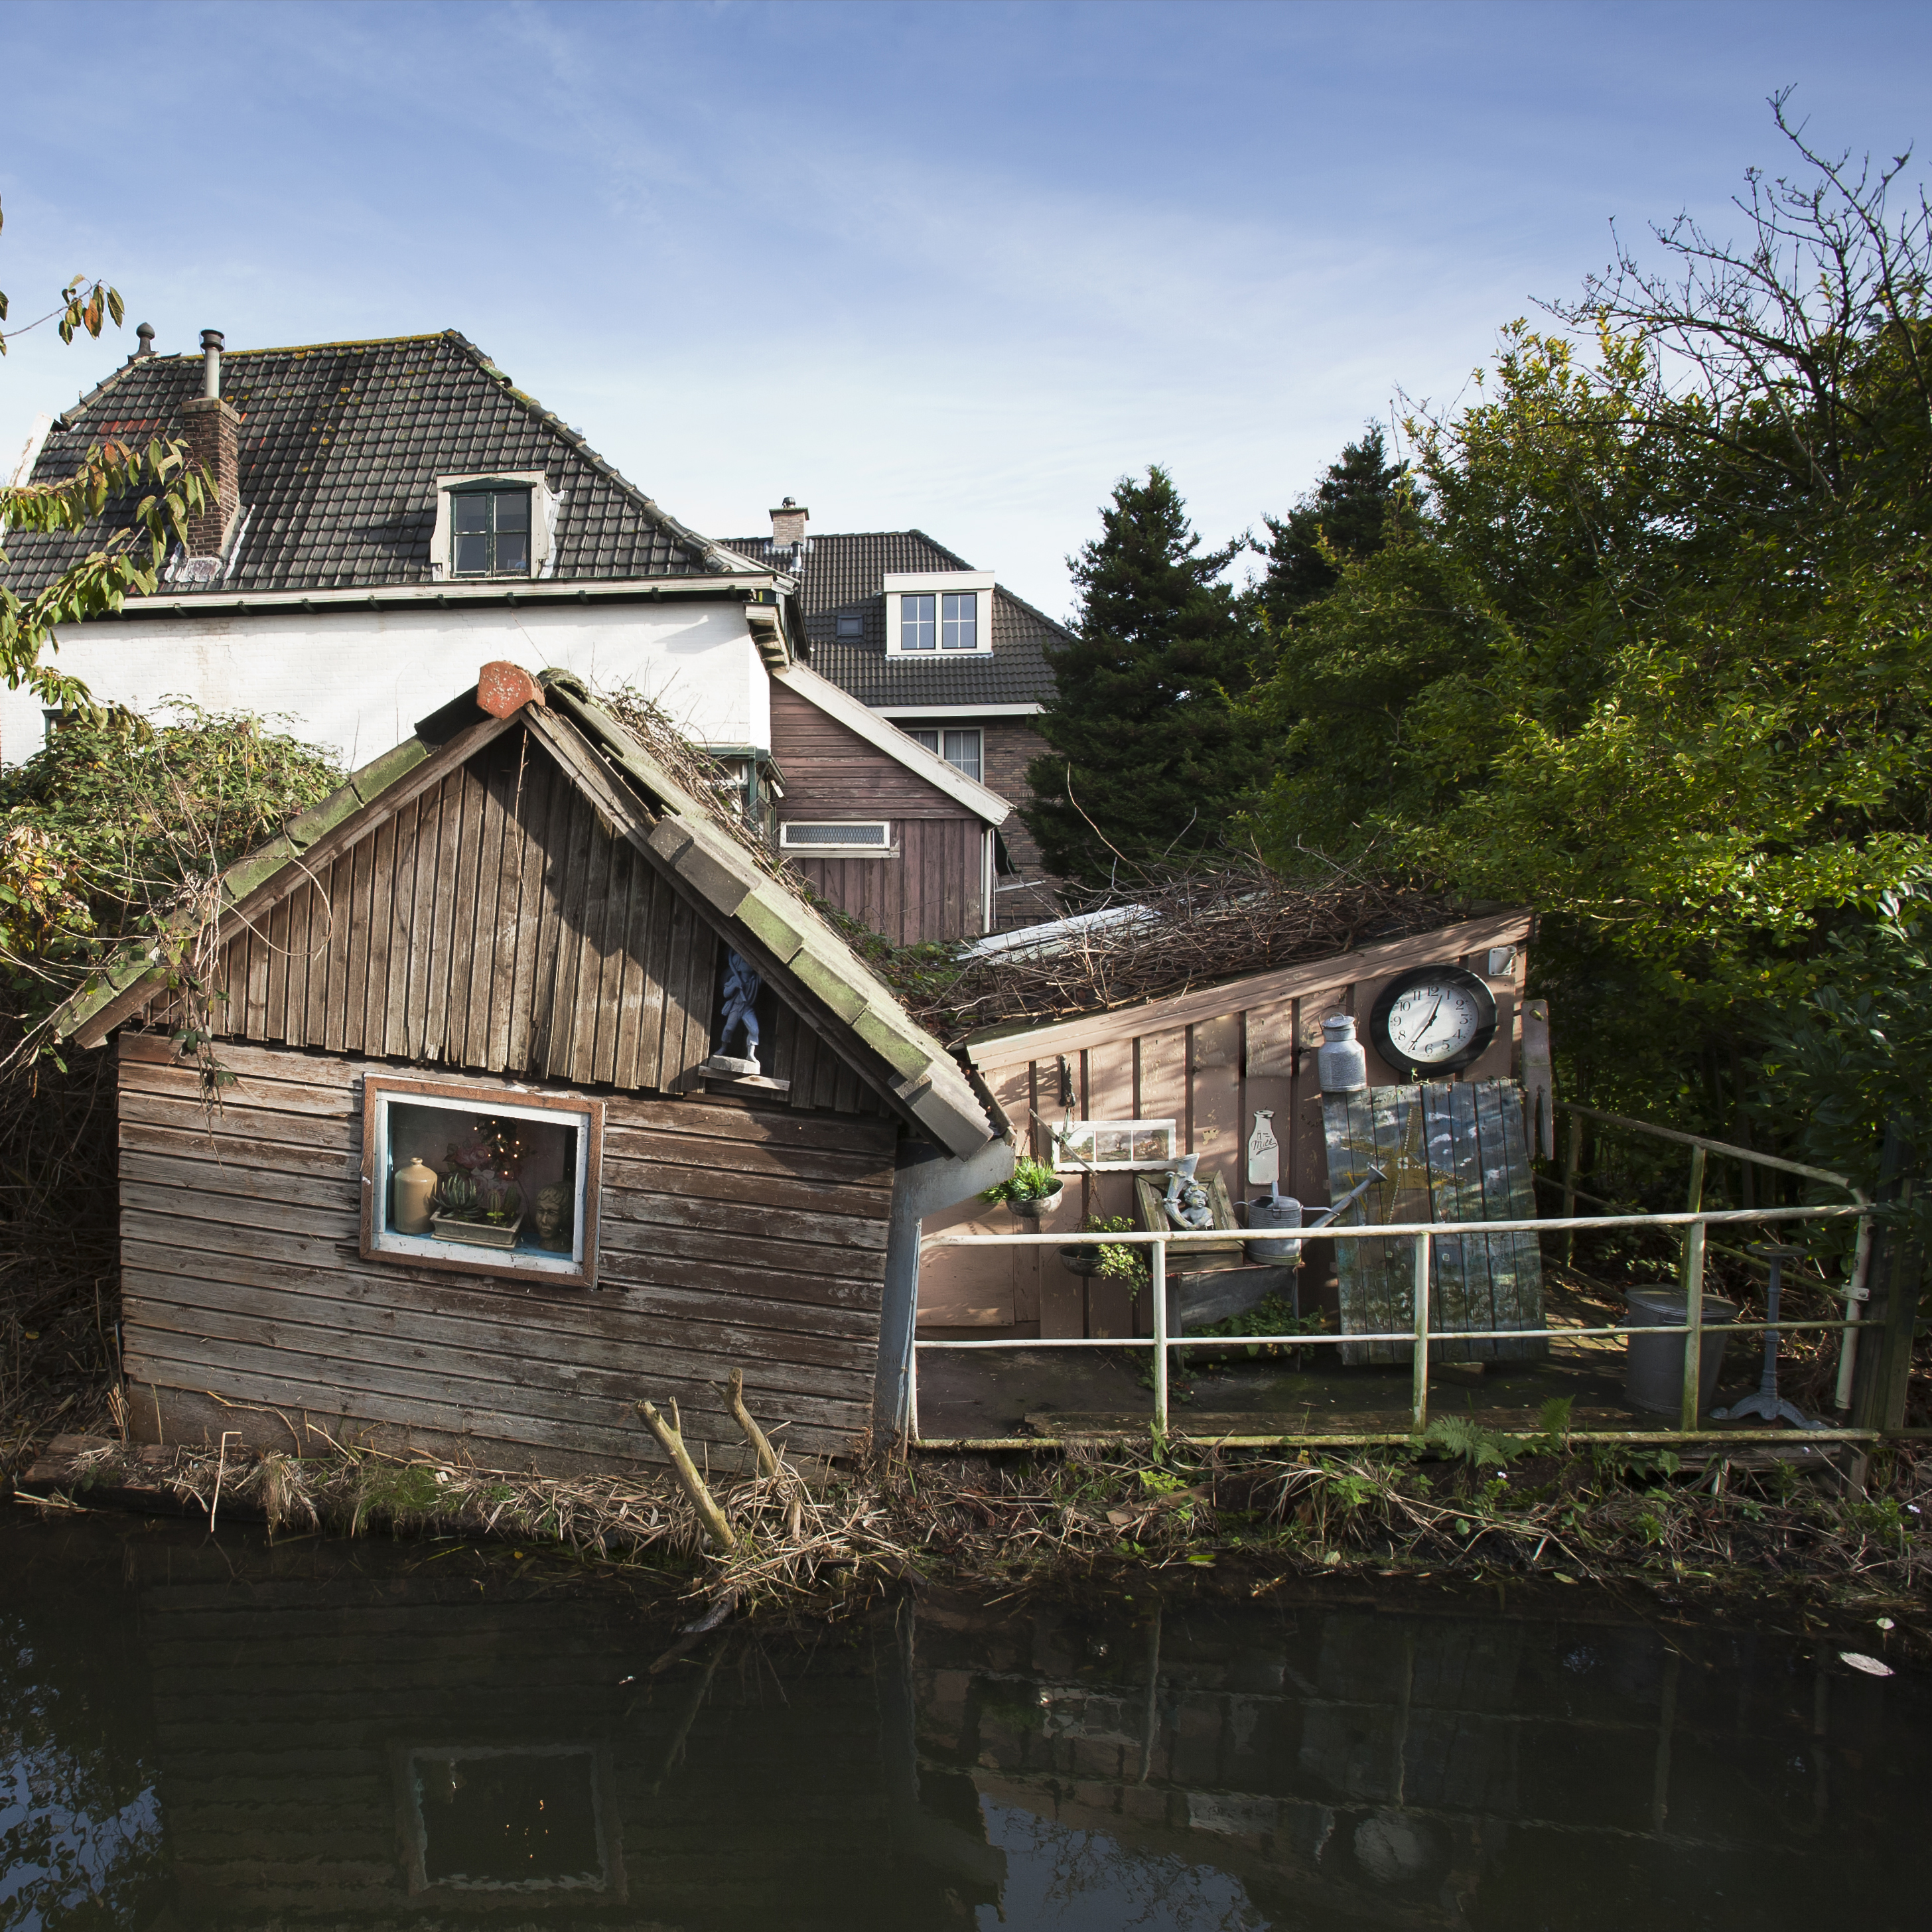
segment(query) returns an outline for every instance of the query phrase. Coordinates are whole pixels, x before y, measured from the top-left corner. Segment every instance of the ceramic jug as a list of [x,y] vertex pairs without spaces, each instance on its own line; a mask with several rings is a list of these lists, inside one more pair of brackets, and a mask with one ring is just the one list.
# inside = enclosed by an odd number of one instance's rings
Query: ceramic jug
[[392,1226],[396,1232],[408,1234],[427,1234],[431,1232],[430,1201],[439,1184],[440,1176],[418,1156],[412,1158],[395,1172],[393,1182]]

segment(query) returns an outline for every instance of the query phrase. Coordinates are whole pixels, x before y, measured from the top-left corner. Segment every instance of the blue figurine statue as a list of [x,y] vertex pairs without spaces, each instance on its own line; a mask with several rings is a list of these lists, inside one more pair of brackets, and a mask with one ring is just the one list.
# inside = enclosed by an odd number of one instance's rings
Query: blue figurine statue
[[728,970],[723,987],[723,1018],[715,1058],[728,1058],[733,1034],[742,1028],[744,1037],[744,1058],[757,1070],[760,1031],[754,1005],[763,985],[760,974],[736,952],[728,953]]

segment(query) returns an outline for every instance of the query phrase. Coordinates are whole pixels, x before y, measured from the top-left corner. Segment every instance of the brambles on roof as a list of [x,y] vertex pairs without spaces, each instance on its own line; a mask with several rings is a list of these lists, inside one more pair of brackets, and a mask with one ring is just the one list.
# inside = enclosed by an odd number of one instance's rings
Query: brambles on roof
[[[1287,880],[1250,856],[1234,856],[1213,872],[1124,868],[1108,890],[1061,895],[1072,924],[1039,928],[1040,942],[1025,944],[1022,934],[1001,934],[999,949],[916,947],[867,956],[921,1023],[950,1043],[992,1026],[1023,1020],[1039,1024],[1136,1004],[1442,927],[1469,916],[1469,908],[1450,898],[1346,874],[1317,886]],[[1119,917],[1082,918],[1112,911]]]

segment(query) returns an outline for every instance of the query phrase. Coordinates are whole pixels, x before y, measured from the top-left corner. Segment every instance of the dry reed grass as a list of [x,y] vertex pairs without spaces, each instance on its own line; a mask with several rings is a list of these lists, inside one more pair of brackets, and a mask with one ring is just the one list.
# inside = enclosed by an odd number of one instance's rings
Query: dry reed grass
[[[271,1531],[466,1537],[556,1546],[593,1562],[655,1571],[686,1601],[707,1606],[706,1628],[759,1606],[828,1612],[908,1582],[1046,1589],[1132,1571],[1214,1568],[1254,1596],[1294,1578],[1348,1572],[1419,1577],[1548,1577],[1573,1585],[1629,1581],[1736,1595],[1779,1588],[1842,1602],[1924,1601],[1932,1572],[1932,1462],[1903,1448],[1874,1459],[1874,1480],[1863,1493],[1752,1451],[1719,1452],[1694,1473],[1654,1453],[1552,1450],[1502,1477],[1405,1454],[1232,1452],[1174,1442],[1165,1453],[1078,1446],[1028,1465],[876,1459],[855,1472],[808,1478],[781,1457],[774,1474],[737,1480],[715,1491],[736,1542],[729,1552],[710,1545],[692,1502],[666,1470],[568,1480],[346,1450],[321,1459],[188,1451],[158,1479],[178,1505],[217,1522],[245,1512]],[[157,1478],[130,1450],[109,1444],[76,1457],[65,1496]]]

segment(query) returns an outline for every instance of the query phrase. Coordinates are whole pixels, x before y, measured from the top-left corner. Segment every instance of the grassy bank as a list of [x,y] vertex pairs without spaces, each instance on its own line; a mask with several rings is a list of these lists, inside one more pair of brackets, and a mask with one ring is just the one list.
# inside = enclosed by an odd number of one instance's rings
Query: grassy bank
[[1932,1461],[1903,1446],[1871,1456],[1860,1488],[1850,1456],[1718,1450],[1693,1467],[1666,1453],[1567,1445],[1558,1437],[1510,1442],[1469,1430],[1388,1452],[1222,1452],[1174,1441],[1162,1455],[1073,1448],[1063,1456],[876,1462],[863,1470],[809,1478],[782,1460],[773,1474],[715,1486],[734,1547],[719,1548],[670,1471],[566,1480],[346,1450],[320,1458],[140,1448],[97,1438],[62,1438],[20,1480],[44,1510],[132,1506],[266,1525],[271,1534],[460,1538],[540,1549],[626,1571],[722,1618],[768,1607],[827,1615],[892,1588],[932,1584],[1009,1592],[1182,1581],[1252,1598],[1313,1577],[1629,1586],[1747,1605],[1795,1600],[1932,1634]]

